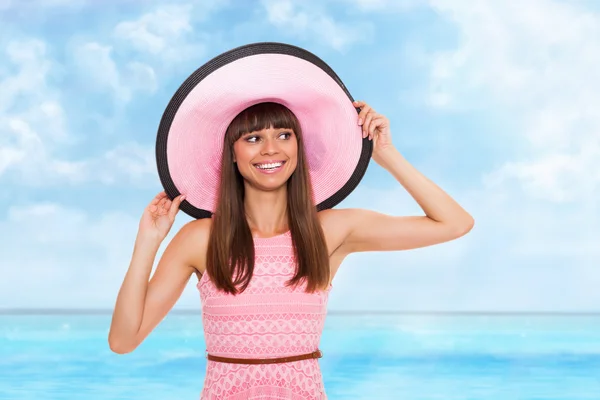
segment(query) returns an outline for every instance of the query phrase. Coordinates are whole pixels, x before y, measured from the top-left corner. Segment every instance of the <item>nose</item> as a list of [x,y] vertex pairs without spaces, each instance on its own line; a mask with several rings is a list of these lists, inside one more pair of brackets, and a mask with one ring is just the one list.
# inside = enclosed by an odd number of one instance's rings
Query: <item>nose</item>
[[278,153],[278,145],[276,140],[272,138],[269,138],[265,140],[263,145],[261,149],[261,154],[264,155],[270,155]]

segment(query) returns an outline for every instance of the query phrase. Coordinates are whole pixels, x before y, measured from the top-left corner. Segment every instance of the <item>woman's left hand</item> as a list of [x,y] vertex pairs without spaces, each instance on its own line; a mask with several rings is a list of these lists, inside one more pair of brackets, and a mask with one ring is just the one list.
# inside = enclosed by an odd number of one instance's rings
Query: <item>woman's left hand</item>
[[385,149],[393,147],[390,129],[390,121],[383,115],[378,113],[366,103],[361,101],[356,101],[352,104],[361,110],[358,116],[358,124],[362,126],[363,138],[367,137],[371,140],[373,140],[373,158],[376,162],[378,154]]

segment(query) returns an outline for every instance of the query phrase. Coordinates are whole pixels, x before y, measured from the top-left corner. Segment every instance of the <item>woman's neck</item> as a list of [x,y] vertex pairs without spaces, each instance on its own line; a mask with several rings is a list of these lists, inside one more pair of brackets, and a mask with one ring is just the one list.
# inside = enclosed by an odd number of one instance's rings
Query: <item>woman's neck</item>
[[245,191],[244,205],[246,216],[252,232],[262,236],[271,236],[280,234],[289,230],[287,215],[287,191],[284,186],[281,190],[269,191],[269,192],[252,189]]

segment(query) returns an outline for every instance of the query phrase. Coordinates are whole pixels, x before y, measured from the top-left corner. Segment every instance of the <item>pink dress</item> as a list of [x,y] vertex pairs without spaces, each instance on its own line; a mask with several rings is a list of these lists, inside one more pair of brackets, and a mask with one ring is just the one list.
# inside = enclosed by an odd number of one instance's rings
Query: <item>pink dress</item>
[[[218,291],[205,273],[197,284],[202,303],[202,316],[207,352],[214,355],[235,358],[273,358],[310,353],[318,349],[325,320],[328,297],[330,290],[313,293],[305,293],[303,284],[294,289],[285,286],[285,282],[294,274],[295,269],[291,233],[287,233],[270,238],[255,238],[255,267],[253,277],[247,289],[241,294],[235,296]],[[294,362],[262,365],[235,364],[207,361],[207,369],[201,399],[261,400],[276,399],[290,399],[299,400],[327,399],[317,358]]]

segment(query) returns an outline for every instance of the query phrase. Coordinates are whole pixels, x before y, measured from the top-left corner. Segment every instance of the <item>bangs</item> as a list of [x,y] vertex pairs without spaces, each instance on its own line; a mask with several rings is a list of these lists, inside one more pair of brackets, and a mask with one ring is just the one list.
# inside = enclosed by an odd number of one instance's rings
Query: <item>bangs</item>
[[299,123],[295,115],[286,107],[280,104],[271,102],[267,102],[257,104],[246,109],[236,116],[229,126],[227,134],[232,142],[236,141],[244,134],[269,128],[278,129],[292,129],[295,133],[299,135]]

